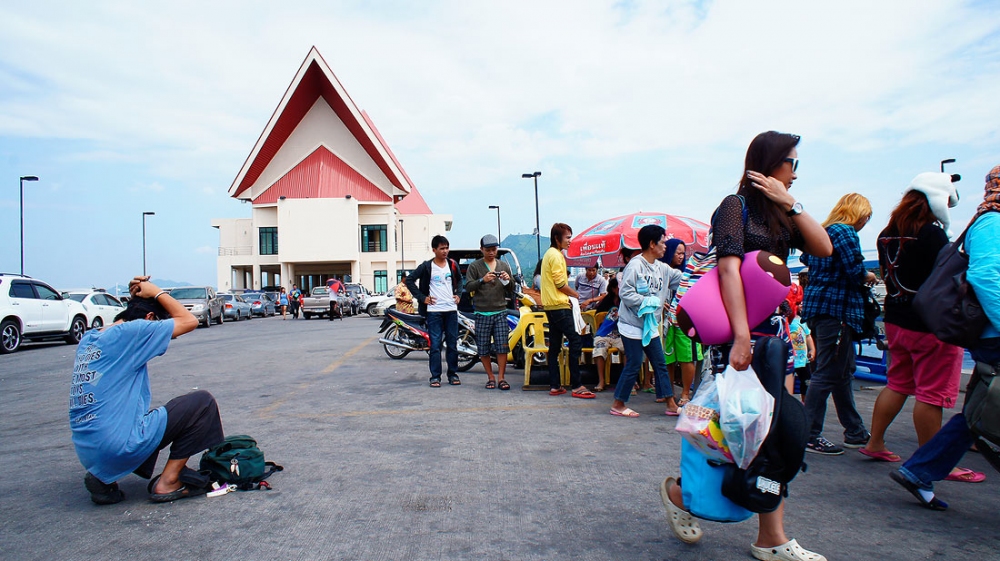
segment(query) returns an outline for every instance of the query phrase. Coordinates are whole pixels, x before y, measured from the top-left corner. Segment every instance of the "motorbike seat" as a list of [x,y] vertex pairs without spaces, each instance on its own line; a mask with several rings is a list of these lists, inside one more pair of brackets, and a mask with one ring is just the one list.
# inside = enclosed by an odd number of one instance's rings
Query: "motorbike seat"
[[388,313],[392,316],[401,320],[406,323],[417,325],[423,325],[427,319],[423,316],[418,314],[410,314],[398,311],[399,310],[388,310]]

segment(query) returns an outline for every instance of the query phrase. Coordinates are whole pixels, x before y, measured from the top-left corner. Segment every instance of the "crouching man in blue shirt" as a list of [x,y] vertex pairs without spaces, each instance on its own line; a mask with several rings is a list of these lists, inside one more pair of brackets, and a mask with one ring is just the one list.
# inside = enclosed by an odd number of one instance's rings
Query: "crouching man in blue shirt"
[[135,277],[129,284],[131,296],[126,309],[117,316],[114,324],[102,329],[88,331],[81,340],[76,355],[69,401],[69,416],[72,438],[78,457],[86,470],[85,485],[94,503],[105,505],[121,502],[125,496],[115,482],[131,472],[146,479],[152,477],[159,451],[170,445],[170,455],[162,473],[150,481],[148,488],[152,502],[167,502],[204,493],[203,482],[196,472],[185,465],[189,457],[222,442],[224,436],[217,403],[208,391],[197,391],[173,399],[161,407],[150,410],[151,395],[147,367],[148,361],[165,353],[171,339],[194,330],[198,323],[195,317],[167,293],[148,281],[149,277]]

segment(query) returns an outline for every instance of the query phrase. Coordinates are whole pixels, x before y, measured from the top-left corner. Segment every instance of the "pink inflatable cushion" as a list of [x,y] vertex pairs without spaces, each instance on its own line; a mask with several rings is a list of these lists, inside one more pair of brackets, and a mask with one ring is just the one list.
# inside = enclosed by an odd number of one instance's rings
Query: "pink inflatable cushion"
[[[677,323],[681,330],[694,340],[707,345],[723,344],[733,341],[733,334],[720,291],[718,266],[704,275],[687,291],[678,304]],[[752,329],[772,314],[788,294],[792,276],[783,261],[773,254],[763,251],[753,251],[745,255],[740,268],[747,309],[748,323]]]

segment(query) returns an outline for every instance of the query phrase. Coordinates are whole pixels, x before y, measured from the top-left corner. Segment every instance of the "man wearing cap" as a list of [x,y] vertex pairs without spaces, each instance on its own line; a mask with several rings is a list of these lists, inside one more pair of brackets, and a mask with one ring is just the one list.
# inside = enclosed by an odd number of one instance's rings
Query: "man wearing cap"
[[170,445],[170,456],[160,475],[152,479],[147,487],[152,502],[166,502],[198,495],[206,491],[207,479],[185,465],[188,458],[222,442],[224,436],[217,403],[209,392],[200,390],[173,399],[162,406],[150,410],[151,394],[146,362],[165,353],[170,340],[196,329],[199,320],[167,293],[148,281],[149,277],[135,277],[130,283],[131,300],[111,326],[87,331],[77,348],[69,401],[69,416],[72,439],[79,459],[87,470],[84,483],[94,503],[104,505],[121,502],[125,498],[116,481],[132,472],[147,480],[152,477],[159,451]]
[[[497,258],[499,242],[494,235],[482,236],[480,247],[484,257],[470,264],[467,270],[466,290],[473,295],[472,300],[475,311],[475,326],[477,345],[480,358],[488,377],[486,389],[510,390],[510,385],[505,379],[506,358],[509,351],[509,328],[506,317],[508,299],[513,296],[514,290],[513,275],[509,265]],[[491,355],[497,356],[498,376],[495,380],[491,360]]]

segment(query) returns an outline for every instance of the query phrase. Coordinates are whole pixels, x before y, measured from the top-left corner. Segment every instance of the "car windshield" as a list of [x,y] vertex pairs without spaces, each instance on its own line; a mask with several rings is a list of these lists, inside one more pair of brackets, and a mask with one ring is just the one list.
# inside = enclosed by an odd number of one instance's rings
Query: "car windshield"
[[357,286],[348,286],[347,289],[348,292],[354,295],[357,295],[361,293],[361,288]]
[[68,297],[73,300],[77,302],[82,302],[83,300],[87,295],[85,294],[69,294]]
[[207,292],[205,288],[176,288],[170,291],[170,295],[177,300],[186,299],[207,299]]

